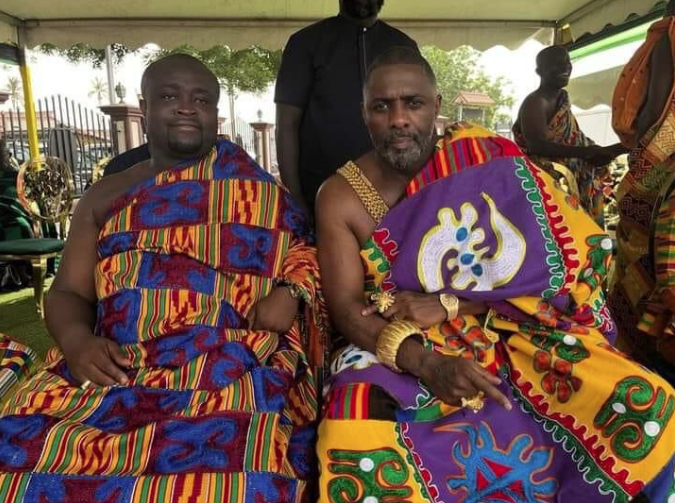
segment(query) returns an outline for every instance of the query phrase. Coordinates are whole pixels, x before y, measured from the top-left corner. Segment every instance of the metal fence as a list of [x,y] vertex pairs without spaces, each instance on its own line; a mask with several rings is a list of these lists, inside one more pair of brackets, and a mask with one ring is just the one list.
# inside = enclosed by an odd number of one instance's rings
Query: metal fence
[[253,158],[257,160],[258,153],[256,143],[256,137],[255,132],[251,125],[239,117],[235,117],[234,128],[231,121],[231,120],[227,119],[224,126],[225,134],[229,136],[232,141],[240,146]]
[[[84,107],[80,104],[59,95],[37,100],[36,108],[39,148],[41,154],[58,157],[67,162],[73,173],[76,195],[83,193],[91,177],[94,165],[103,158],[115,155],[109,117],[97,111]],[[25,112],[16,110],[0,112],[0,135],[4,135],[9,152],[21,163],[29,158]]]
[[[111,126],[109,117],[97,111],[85,107],[59,95],[37,100],[36,113],[40,154],[58,157],[66,161],[72,169],[76,194],[81,195],[87,187],[92,175],[93,168],[102,158],[116,155],[115,147],[111,135]],[[4,136],[10,153],[21,163],[29,158],[25,113],[21,111],[14,110],[0,112],[0,136]],[[246,150],[249,155],[260,162],[256,134],[252,126],[237,116],[233,125],[230,119],[224,123],[224,132],[236,143]],[[274,158],[276,158],[276,149],[272,148]]]

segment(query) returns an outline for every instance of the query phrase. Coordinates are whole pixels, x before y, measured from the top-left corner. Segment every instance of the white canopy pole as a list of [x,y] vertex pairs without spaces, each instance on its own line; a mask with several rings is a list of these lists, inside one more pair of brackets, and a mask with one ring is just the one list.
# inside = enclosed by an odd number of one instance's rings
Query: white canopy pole
[[115,92],[114,67],[112,59],[112,54],[111,45],[107,45],[105,49],[105,55],[107,75],[107,84],[108,90],[109,104],[111,105],[115,104]]

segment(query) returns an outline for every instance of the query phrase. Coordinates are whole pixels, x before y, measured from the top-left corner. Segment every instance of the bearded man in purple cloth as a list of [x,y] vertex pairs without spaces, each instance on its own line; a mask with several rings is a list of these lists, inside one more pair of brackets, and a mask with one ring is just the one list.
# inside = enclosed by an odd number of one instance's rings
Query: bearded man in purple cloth
[[601,287],[611,256],[611,241],[584,211],[573,205],[548,174],[534,165],[513,142],[471,124],[455,124],[439,139],[433,129],[441,104],[430,65],[413,49],[393,49],[377,59],[369,69],[363,94],[363,115],[375,149],[341,168],[319,190],[316,207],[319,256],[325,294],[334,324],[346,341],[334,355],[319,434],[320,502],[391,501],[470,503],[493,501],[526,503],[563,502],[666,502],[675,499],[673,446],[675,442],[675,391],[664,381],[612,348],[615,331]]

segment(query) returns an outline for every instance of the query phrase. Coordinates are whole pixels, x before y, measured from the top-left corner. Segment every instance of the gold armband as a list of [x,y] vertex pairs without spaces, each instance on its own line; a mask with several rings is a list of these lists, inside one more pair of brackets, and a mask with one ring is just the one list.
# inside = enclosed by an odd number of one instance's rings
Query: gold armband
[[446,311],[446,321],[450,321],[455,319],[458,317],[459,305],[459,300],[457,296],[450,294],[440,294],[439,298],[440,302]]
[[418,325],[409,321],[400,320],[392,322],[382,329],[378,336],[376,344],[376,356],[380,362],[391,370],[400,373],[403,371],[397,366],[396,361],[398,351],[402,343],[408,338],[415,335],[422,335],[423,331]]

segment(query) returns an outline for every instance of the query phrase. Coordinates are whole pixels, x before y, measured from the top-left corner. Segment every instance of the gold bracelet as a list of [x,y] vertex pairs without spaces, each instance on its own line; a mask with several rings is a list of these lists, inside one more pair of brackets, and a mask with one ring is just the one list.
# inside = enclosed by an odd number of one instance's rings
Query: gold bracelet
[[415,335],[421,335],[423,332],[419,326],[409,321],[401,320],[397,321],[393,321],[381,330],[378,336],[376,344],[376,356],[380,362],[394,372],[400,373],[404,372],[396,365],[396,360],[399,349],[402,343],[408,338]]
[[455,319],[458,317],[459,307],[459,300],[457,296],[450,294],[440,294],[439,298],[440,302],[446,311],[446,321],[450,321]]

